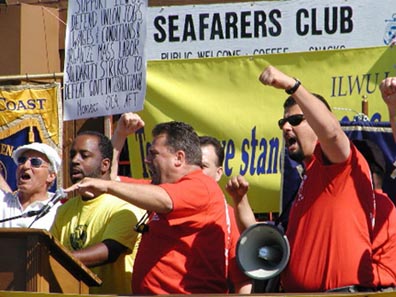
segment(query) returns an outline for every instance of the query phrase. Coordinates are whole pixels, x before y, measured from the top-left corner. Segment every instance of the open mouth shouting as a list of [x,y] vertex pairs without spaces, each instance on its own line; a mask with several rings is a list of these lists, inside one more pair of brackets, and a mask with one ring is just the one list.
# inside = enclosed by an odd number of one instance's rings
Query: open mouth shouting
[[70,174],[70,177],[73,183],[77,182],[83,179],[85,176],[83,172],[80,168],[76,167],[73,167]]
[[31,174],[31,173],[24,171],[25,172],[21,172],[18,177],[18,185],[25,183],[31,180],[32,179]]
[[290,136],[285,135],[285,143],[286,147],[289,151],[293,151],[297,150],[298,146],[297,138],[295,136],[289,135]]

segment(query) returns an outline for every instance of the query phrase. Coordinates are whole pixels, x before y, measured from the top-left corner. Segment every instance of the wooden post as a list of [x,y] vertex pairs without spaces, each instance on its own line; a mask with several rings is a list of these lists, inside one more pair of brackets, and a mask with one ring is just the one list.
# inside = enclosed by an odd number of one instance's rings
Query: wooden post
[[368,115],[368,104],[367,95],[363,95],[362,98],[362,113],[366,115],[367,117]]
[[107,137],[111,139],[113,132],[113,119],[112,115],[108,116],[105,116],[104,119],[104,133]]

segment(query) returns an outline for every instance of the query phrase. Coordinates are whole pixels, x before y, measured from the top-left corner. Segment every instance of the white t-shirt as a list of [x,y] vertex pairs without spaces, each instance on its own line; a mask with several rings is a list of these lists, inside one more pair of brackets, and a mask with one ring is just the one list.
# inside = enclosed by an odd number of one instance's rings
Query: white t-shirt
[[25,209],[23,210],[22,206],[17,196],[17,192],[13,193],[10,192],[6,193],[0,190],[0,221],[7,219],[11,219],[0,223],[0,227],[7,228],[13,227],[18,228],[29,228],[44,229],[49,230],[51,227],[54,220],[56,214],[56,210],[61,204],[59,203],[55,204],[49,211],[49,212],[39,219],[32,224],[36,217],[36,215],[30,217],[26,217],[16,218],[31,211],[38,211],[48,203],[54,194],[55,193],[48,192],[47,199],[40,201],[36,201],[31,204]]

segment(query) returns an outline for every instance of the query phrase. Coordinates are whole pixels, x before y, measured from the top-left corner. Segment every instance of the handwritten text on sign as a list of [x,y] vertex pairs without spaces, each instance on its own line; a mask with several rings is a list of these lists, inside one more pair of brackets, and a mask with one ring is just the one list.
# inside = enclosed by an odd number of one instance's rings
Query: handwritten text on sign
[[138,111],[142,109],[145,95],[146,79],[146,63],[144,51],[144,42],[146,35],[146,20],[147,2],[143,0],[78,0],[69,2],[66,41],[64,97],[64,120],[69,120],[119,114],[128,111]]

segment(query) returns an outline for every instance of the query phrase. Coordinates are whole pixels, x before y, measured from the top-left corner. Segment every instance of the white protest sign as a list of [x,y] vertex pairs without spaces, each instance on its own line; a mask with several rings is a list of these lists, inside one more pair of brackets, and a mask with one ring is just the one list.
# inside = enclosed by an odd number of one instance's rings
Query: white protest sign
[[286,1],[263,1],[217,4],[173,6],[163,7],[148,7],[147,47],[151,49],[147,56],[148,60],[181,59],[270,54],[353,48],[361,48],[387,45],[396,34],[396,11],[395,0],[323,0],[319,1],[305,0],[290,0]]
[[75,0],[68,2],[68,9],[63,97],[64,101],[64,120],[70,120],[118,114],[128,111],[137,111],[142,110],[146,89],[146,61],[144,49],[146,36],[146,24],[147,4],[146,0]]

